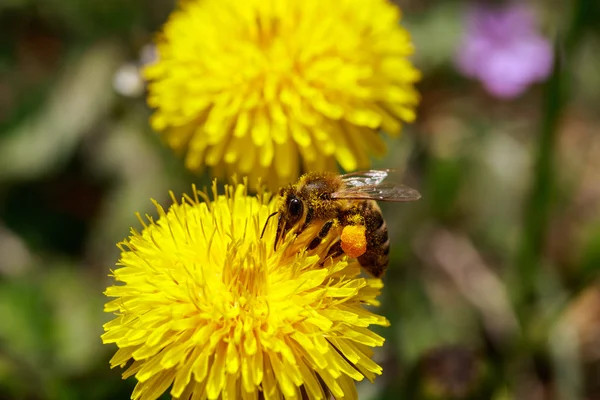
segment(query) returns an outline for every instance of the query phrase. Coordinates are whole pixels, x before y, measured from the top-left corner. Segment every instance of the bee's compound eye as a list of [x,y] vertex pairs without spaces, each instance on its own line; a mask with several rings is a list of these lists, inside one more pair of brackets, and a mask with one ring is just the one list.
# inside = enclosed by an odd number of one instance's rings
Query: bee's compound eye
[[297,198],[292,198],[289,203],[288,208],[289,212],[292,217],[300,217],[302,213],[303,206],[301,201]]

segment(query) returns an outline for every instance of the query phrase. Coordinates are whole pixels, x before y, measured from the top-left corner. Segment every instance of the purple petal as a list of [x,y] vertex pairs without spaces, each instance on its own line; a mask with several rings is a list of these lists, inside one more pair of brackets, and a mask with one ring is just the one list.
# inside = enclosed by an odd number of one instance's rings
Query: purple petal
[[480,79],[491,93],[500,97],[509,98],[521,94],[531,82],[544,80],[550,74],[552,66],[553,56],[551,44],[535,31],[534,14],[524,6],[515,4],[500,8],[494,8],[481,6],[473,6],[467,14],[467,30],[463,38],[462,44],[457,53],[456,63],[457,67],[464,75]]
[[488,92],[496,97],[506,99],[511,99],[515,98],[519,96],[525,92],[528,86],[527,85],[511,82],[486,81],[482,83]]
[[481,70],[479,78],[483,81],[492,84],[495,88],[505,84],[511,87],[515,85],[522,85],[526,84],[530,81],[527,61],[517,57],[509,51],[492,53],[486,62],[486,68]]
[[553,59],[553,53],[551,45],[546,39],[539,36],[530,37],[514,45],[514,56],[523,59],[523,63],[526,70],[525,74],[527,75],[529,80],[534,81],[541,81],[547,78],[552,71]]
[[493,47],[485,38],[479,37],[473,37],[469,40],[465,41],[459,50],[456,61],[457,66],[460,71],[467,76],[472,76],[470,77],[478,76],[478,72],[481,68],[482,63],[487,58],[487,54],[491,51],[493,52]]
[[534,32],[535,22],[534,14],[525,6],[518,4],[514,4],[503,7],[496,7],[480,5],[475,5],[467,14],[467,30],[472,34],[477,34],[486,36],[491,39],[504,40],[511,37],[516,37]]

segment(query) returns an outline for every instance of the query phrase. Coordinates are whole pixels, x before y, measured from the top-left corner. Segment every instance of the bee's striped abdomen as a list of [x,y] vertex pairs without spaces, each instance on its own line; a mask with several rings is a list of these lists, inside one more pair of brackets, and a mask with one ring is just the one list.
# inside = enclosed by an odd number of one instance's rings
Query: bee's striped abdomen
[[363,204],[362,216],[363,216],[366,229],[365,233],[367,244],[367,251],[361,256],[357,258],[362,267],[376,277],[381,277],[387,268],[389,261],[389,249],[390,245],[388,235],[388,230],[380,209],[376,202],[372,201],[365,201]]

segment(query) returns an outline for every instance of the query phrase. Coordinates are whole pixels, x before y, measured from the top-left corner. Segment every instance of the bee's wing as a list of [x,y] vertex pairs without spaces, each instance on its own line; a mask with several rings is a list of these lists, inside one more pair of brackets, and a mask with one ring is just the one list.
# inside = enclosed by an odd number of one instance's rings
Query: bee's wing
[[381,201],[402,202],[406,202],[418,200],[421,196],[418,191],[407,186],[399,184],[390,184],[383,183],[376,185],[369,185],[358,187],[343,189],[332,194],[332,198],[337,199],[354,199],[358,200],[365,199],[369,199]]
[[400,171],[388,169],[389,170],[373,170],[363,171],[342,175],[341,178],[345,185],[342,189],[332,194],[332,198],[337,199],[354,199],[358,200],[365,199],[369,199],[382,201],[405,202],[418,200],[421,196],[416,190],[404,185],[397,183],[400,179]]

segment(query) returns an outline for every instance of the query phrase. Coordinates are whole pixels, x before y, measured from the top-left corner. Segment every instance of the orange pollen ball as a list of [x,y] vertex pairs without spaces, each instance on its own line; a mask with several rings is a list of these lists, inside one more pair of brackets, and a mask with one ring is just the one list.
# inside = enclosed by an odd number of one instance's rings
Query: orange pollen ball
[[347,225],[343,230],[341,236],[341,246],[346,255],[351,257],[356,258],[362,255],[366,252],[367,245],[365,233],[366,229],[365,226],[359,225]]

